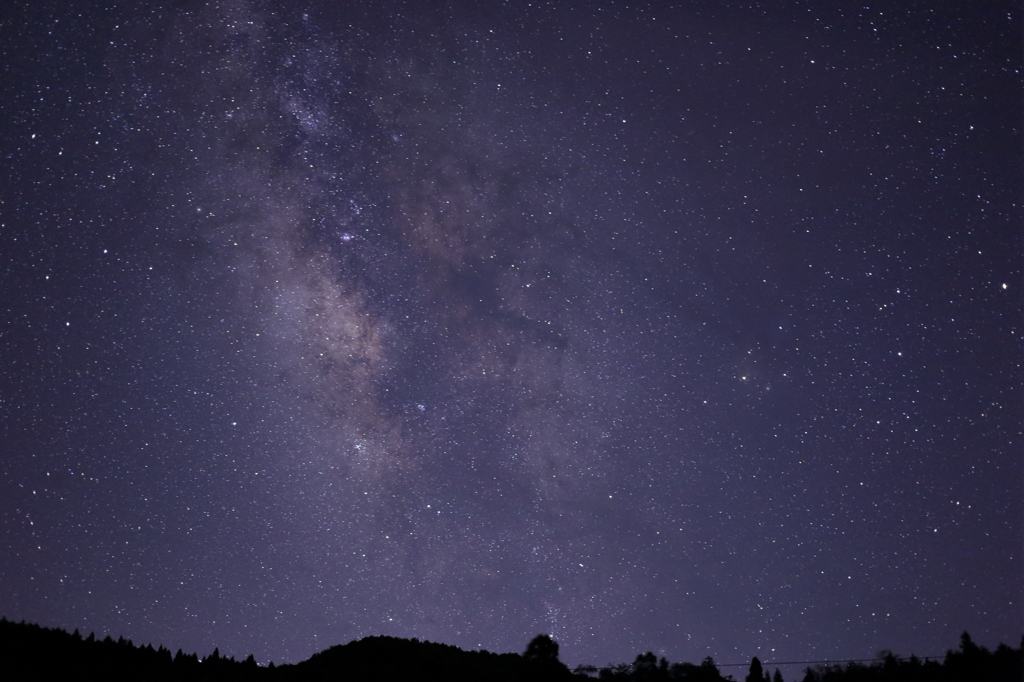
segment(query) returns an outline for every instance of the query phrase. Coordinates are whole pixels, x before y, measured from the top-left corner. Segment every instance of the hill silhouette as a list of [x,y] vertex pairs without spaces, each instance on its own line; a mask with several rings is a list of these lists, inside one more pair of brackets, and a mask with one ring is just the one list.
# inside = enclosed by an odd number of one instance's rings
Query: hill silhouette
[[492,680],[496,682],[512,682],[520,680],[556,681],[574,679],[568,668],[557,660],[557,644],[544,635],[535,638],[531,643],[554,644],[555,656],[538,659],[511,653],[497,654],[486,651],[466,651],[454,646],[430,642],[382,636],[369,637],[344,645],[334,646],[298,664],[278,668],[281,679],[302,681],[338,680],[340,672],[349,680],[378,680],[382,682],[415,680],[425,682]]
[[[327,649],[297,664],[259,666],[252,655],[241,661],[220,655],[218,648],[204,658],[178,650],[173,656],[166,647],[136,646],[131,640],[103,638],[25,623],[16,623],[0,617],[0,679],[13,682],[24,680],[189,681],[231,682],[251,680],[297,682],[341,681],[346,682],[454,682],[484,680],[491,682],[582,682],[594,679],[623,682],[711,682],[734,679],[721,673],[710,656],[700,664],[672,663],[649,652],[638,655],[632,663],[600,668],[582,665],[571,672],[558,658],[558,644],[545,634],[532,639],[523,654],[465,650],[446,644],[376,635]],[[944,661],[923,661],[915,657],[903,659],[886,652],[870,665],[852,661],[843,665],[818,665],[807,669],[801,682],[1024,682],[1024,637],[1020,649],[1001,644],[994,652],[979,646],[964,632],[958,650],[948,650]],[[780,673],[769,674],[770,661],[763,666],[755,657],[745,678],[749,682],[783,682]]]

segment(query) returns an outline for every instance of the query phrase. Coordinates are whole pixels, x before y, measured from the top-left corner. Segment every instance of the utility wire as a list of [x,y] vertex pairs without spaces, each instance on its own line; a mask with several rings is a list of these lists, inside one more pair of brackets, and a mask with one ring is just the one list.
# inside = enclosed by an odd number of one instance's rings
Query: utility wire
[[[887,658],[880,658],[876,657],[868,659],[842,659],[820,660],[794,661],[760,661],[762,666],[800,665],[807,664],[822,664],[866,662],[883,662]],[[941,655],[925,656],[892,656],[896,660],[909,660],[916,658],[924,663],[930,660],[939,660],[945,658],[946,654]],[[728,667],[749,666],[751,661],[740,663],[714,663],[716,667]],[[599,667],[595,666],[596,670],[612,670],[614,666],[603,666]]]
[[[815,664],[840,663],[865,662],[881,662],[887,659],[878,657],[869,659],[845,659],[825,660],[803,661],[781,661],[777,662],[769,661],[761,661],[762,666],[774,665]],[[938,656],[894,656],[894,660],[909,660],[913,657],[925,662],[933,659],[941,659],[945,657],[945,654]],[[716,663],[714,664],[719,667],[749,666],[751,662],[739,663]]]

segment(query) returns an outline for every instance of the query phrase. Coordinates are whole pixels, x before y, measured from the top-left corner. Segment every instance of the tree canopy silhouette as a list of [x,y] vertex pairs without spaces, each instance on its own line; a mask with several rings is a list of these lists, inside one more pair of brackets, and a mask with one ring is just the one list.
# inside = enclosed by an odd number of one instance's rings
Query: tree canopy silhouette
[[558,679],[572,677],[572,673],[558,658],[559,646],[549,635],[539,634],[530,641],[522,657],[529,668],[542,679]]
[[[0,657],[3,680],[100,679],[110,681],[145,680],[155,682],[247,682],[251,680],[295,682],[343,681],[348,682],[561,682],[615,681],[620,682],[725,682],[716,663],[708,656],[700,664],[672,663],[649,652],[638,655],[633,663],[605,667],[581,666],[573,673],[559,660],[559,646],[549,635],[539,635],[529,642],[524,654],[466,651],[450,645],[390,637],[369,637],[323,651],[298,664],[260,666],[252,655],[241,661],[216,649],[203,660],[179,650],[173,657],[166,647],[138,646],[122,637],[97,639],[93,633],[83,639],[80,634],[0,619]],[[1024,639],[1020,649],[1001,644],[993,652],[978,645],[964,632],[958,650],[947,651],[944,661],[900,658],[890,652],[882,652],[873,664],[819,665],[806,670],[803,682],[1022,682]],[[778,669],[770,679],[759,659],[753,658],[746,678],[747,682],[783,682]]]
[[559,648],[558,644],[549,636],[545,634],[539,634],[530,641],[524,654],[523,657],[527,662],[549,662],[558,660]]

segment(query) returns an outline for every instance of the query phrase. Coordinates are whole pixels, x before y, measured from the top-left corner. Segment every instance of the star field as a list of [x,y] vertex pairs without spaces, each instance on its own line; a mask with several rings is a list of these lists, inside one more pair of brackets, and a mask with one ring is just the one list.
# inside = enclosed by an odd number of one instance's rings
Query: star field
[[1016,644],[1024,629],[1022,605],[1020,20],[1016,4],[608,3],[284,3],[233,0],[105,8],[89,3],[12,3],[0,12],[0,187],[0,616],[171,647],[286,663],[371,633],[420,638],[471,648],[519,652],[538,631],[552,634],[568,664],[626,662],[648,649],[673,661],[799,660],[944,653],[966,629],[981,645]]

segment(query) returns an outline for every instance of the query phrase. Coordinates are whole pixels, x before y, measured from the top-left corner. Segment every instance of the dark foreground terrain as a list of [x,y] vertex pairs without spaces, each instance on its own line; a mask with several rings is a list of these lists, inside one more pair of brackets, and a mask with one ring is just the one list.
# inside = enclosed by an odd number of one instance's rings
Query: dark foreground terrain
[[[243,661],[221,656],[217,649],[203,658],[150,645],[136,646],[129,640],[89,636],[0,619],[0,680],[15,682],[23,680],[241,681],[245,680],[369,682],[452,682],[484,680],[496,682],[530,681],[535,682],[601,679],[628,682],[710,682],[735,679],[731,676],[723,676],[711,657],[699,664],[672,663],[651,653],[639,654],[632,663],[602,668],[583,666],[571,671],[558,659],[558,644],[544,634],[533,639],[523,654],[465,651],[451,645],[389,637],[371,637],[327,649],[298,664],[260,666],[251,655]],[[1022,682],[1022,649],[1001,644],[993,651],[978,646],[964,632],[958,650],[948,650],[943,661],[885,655],[870,664],[856,663],[808,668],[801,680],[810,682]],[[748,672],[737,677],[746,682],[782,682],[781,674],[769,672],[755,657]]]

